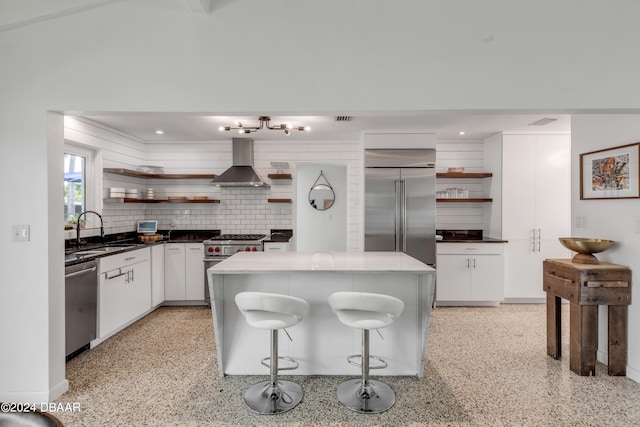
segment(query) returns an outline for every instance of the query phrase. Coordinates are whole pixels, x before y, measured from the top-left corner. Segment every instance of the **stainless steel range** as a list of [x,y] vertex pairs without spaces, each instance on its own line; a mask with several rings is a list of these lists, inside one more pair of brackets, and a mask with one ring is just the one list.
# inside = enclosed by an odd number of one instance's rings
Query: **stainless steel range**
[[263,241],[267,236],[264,234],[222,234],[204,241],[205,258],[226,258],[238,252],[247,251],[263,251]]
[[264,234],[221,234],[204,241],[204,263],[205,285],[205,301],[210,307],[210,297],[207,274],[207,269],[238,252],[252,252],[263,251],[263,241],[267,236]]

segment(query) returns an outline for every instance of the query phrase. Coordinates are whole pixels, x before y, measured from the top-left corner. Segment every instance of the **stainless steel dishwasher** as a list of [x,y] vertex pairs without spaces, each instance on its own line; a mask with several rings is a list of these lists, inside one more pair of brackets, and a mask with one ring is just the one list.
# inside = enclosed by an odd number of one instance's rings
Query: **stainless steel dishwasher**
[[83,351],[89,348],[91,340],[96,339],[97,323],[97,299],[98,293],[97,262],[94,260],[65,267],[65,348],[66,360],[68,361]]

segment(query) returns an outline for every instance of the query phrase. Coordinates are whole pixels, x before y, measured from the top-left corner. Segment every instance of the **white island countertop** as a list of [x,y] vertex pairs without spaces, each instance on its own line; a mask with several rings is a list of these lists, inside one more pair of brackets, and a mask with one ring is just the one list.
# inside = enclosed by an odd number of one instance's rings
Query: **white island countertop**
[[368,273],[377,272],[434,272],[433,268],[401,252],[321,252],[313,253],[291,252],[239,252],[208,269],[212,274],[240,274],[290,272],[336,272],[353,273],[364,272]]

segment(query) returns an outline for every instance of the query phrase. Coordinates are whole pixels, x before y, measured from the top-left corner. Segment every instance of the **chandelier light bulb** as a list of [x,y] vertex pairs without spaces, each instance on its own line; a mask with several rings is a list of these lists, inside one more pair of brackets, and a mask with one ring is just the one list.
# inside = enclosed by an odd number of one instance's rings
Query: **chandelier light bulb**
[[239,121],[235,121],[233,126],[220,126],[218,131],[224,131],[237,130],[239,134],[248,134],[252,132],[256,132],[263,129],[272,130],[283,130],[286,136],[290,135],[292,129],[296,129],[299,131],[310,131],[310,126],[295,126],[286,123],[282,123],[278,125],[270,126],[270,122],[271,118],[268,116],[261,116],[258,118],[259,122],[259,126],[250,126],[246,127]]

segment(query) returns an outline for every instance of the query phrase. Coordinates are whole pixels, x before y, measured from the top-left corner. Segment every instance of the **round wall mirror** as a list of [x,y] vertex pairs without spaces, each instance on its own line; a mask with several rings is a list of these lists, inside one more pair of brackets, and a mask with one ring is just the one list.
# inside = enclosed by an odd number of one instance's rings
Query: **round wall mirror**
[[335,198],[335,194],[331,186],[324,184],[315,184],[311,189],[309,193],[309,201],[312,207],[318,210],[322,211],[330,208],[334,204]]

